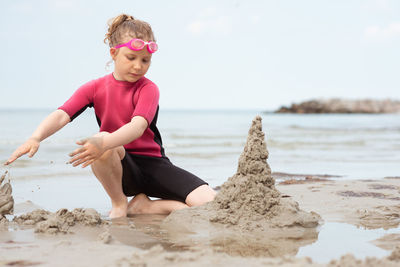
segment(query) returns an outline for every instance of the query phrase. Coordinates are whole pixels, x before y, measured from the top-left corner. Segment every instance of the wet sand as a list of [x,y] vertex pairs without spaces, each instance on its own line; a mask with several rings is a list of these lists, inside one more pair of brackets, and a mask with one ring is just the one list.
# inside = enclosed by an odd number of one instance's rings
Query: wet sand
[[[272,266],[327,266],[308,258],[298,259],[292,251],[276,258],[232,255],[228,252],[219,251],[212,246],[206,247],[198,244],[205,238],[212,240],[215,233],[208,231],[212,235],[205,236],[185,228],[182,224],[176,225],[182,231],[173,233],[169,232],[161,227],[165,217],[160,215],[137,215],[133,217],[110,221],[106,223],[93,226],[88,226],[78,223],[70,227],[68,233],[35,233],[35,225],[25,225],[10,221],[8,227],[0,231],[0,265],[19,266],[135,266],[144,266],[144,262],[151,266],[186,266],[190,264],[195,267],[207,263],[215,266],[240,265],[264,266],[268,264]],[[335,222],[347,223],[364,228],[381,228],[386,229],[397,228],[400,222],[399,215],[400,201],[396,199],[400,185],[400,179],[383,179],[374,181],[370,180],[316,182],[305,184],[276,185],[278,190],[298,202],[302,210],[318,212],[324,223]],[[388,255],[400,244],[400,234],[383,235],[372,243],[386,250]],[[34,203],[21,203],[15,213],[27,213],[35,207]],[[400,263],[383,258],[378,261],[381,266],[398,266]],[[301,247],[302,240],[292,240],[293,246]],[[344,261],[357,262],[354,258],[347,256]],[[192,243],[185,243],[173,242],[183,240],[182,236]],[[353,266],[366,266],[366,261]],[[68,256],[68,262],[59,260]],[[7,219],[12,220],[12,215],[6,215]],[[348,196],[343,196],[340,192],[347,192]],[[287,240],[281,243],[286,245]]]
[[321,215],[325,221],[342,222],[349,223],[367,229],[375,229],[379,228],[388,229],[398,227],[400,222],[400,200],[399,196],[400,188],[400,179],[391,179],[386,178],[377,180],[339,180],[323,181],[311,183],[305,183],[285,185],[283,184],[276,186],[280,191],[299,203],[304,210],[309,211],[314,211]]

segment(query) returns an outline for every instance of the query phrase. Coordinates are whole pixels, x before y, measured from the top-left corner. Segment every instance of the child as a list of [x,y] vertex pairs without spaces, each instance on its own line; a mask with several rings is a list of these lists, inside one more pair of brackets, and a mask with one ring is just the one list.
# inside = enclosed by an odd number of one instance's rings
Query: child
[[[100,131],[97,135],[76,142],[80,147],[72,152],[70,162],[75,167],[79,165],[83,167],[90,165],[94,174],[101,183],[111,199],[112,207],[109,216],[113,218],[126,216],[130,214],[168,214],[172,211],[191,206],[201,205],[214,199],[215,193],[204,181],[192,174],[173,165],[165,155],[160,134],[156,126],[158,111],[159,90],[152,81],[144,77],[150,66],[152,56],[158,49],[150,24],[123,13],[113,19],[104,40],[110,47],[110,54],[114,62],[114,69],[113,73],[89,82],[80,87],[69,100],[43,120],[31,137],[12,154],[5,164],[10,164],[22,155],[27,154],[30,158],[37,152],[40,142],[68,124],[88,107],[94,107]],[[159,200],[150,200],[148,196],[160,198]],[[128,203],[127,196],[135,196]]]

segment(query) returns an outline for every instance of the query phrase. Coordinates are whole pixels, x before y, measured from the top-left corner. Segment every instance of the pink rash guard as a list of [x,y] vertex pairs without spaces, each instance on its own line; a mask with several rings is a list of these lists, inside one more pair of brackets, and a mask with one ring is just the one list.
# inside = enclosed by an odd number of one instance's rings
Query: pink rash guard
[[94,107],[97,120],[100,127],[100,131],[105,131],[111,133],[117,130],[124,125],[130,122],[133,117],[140,116],[146,119],[149,125],[141,137],[124,146],[128,153],[156,157],[165,157],[161,136],[156,126],[158,111],[159,91],[157,86],[151,81],[144,77],[133,83],[124,81],[119,81],[114,78],[113,73],[89,82],[81,86],[62,106],[58,108],[66,112],[70,116],[71,121],[83,112],[88,107]]

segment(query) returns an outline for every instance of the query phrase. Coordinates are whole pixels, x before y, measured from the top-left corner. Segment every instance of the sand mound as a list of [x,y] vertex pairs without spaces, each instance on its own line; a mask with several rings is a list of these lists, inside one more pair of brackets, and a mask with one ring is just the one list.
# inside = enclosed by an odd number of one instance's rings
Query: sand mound
[[3,182],[8,172],[6,171],[0,178],[0,228],[4,228],[8,225],[8,221],[6,217],[3,215],[12,214],[13,214],[14,202],[12,195],[12,189],[11,185],[9,181],[5,183],[2,185]]
[[359,225],[368,229],[375,229],[382,228],[386,229],[395,228],[399,226],[400,222],[400,205],[395,205],[393,206],[379,206],[367,209],[363,209],[357,210],[356,214],[360,218]]
[[397,246],[388,257],[384,258],[367,257],[365,260],[361,260],[357,259],[351,254],[347,254],[343,256],[338,260],[332,260],[328,265],[327,263],[327,267],[339,267],[343,266],[360,267],[374,267],[378,266],[383,267],[395,267],[400,266],[400,246]]
[[[261,117],[257,116],[252,123],[244,150],[239,159],[237,173],[221,186],[221,189],[214,201],[202,206],[174,212],[165,219],[163,226],[172,232],[178,224],[180,229],[185,226],[188,232],[193,231],[197,232],[197,237],[221,250],[233,254],[238,254],[247,256],[258,255],[276,256],[286,254],[295,254],[300,246],[315,241],[318,235],[316,229],[321,219],[319,215],[313,212],[310,213],[300,210],[297,202],[287,198],[282,198],[280,193],[275,187],[275,182],[271,174],[271,170],[267,162],[268,154],[261,122]],[[199,237],[204,235],[198,233],[212,231],[213,240]]]
[[100,225],[107,224],[107,222],[101,219],[100,214],[96,210],[92,209],[87,209],[77,208],[71,212],[66,209],[61,209],[54,213],[47,211],[39,209],[23,215],[15,217],[13,221],[21,225],[35,225],[35,233],[46,233],[50,234],[65,233],[70,233],[70,227],[71,227],[77,224],[88,226],[95,226]]
[[300,210],[297,203],[293,201],[282,199],[279,191],[274,187],[275,181],[271,174],[271,170],[267,162],[268,154],[260,117],[258,116],[253,120],[244,150],[239,159],[237,173],[222,185],[220,193],[216,196],[215,201],[211,203],[213,210],[219,211],[210,218],[210,221],[225,224],[237,225],[244,230],[252,231],[257,227],[288,227],[293,226],[312,227],[316,227],[320,218],[316,213],[307,213]]
[[5,183],[2,185],[3,182],[8,172],[6,171],[0,178],[0,218],[2,217],[1,215],[13,214],[14,201],[12,195],[12,189],[11,185],[9,181]]

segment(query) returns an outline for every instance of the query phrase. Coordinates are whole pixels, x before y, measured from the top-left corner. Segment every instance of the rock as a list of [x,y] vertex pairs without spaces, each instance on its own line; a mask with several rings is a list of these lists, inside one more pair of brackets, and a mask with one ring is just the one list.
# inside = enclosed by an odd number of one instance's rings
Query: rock
[[350,100],[334,98],[332,99],[315,99],[298,103],[294,103],[289,107],[283,106],[274,113],[297,113],[301,114],[308,113],[366,113],[370,114],[389,113],[396,113],[400,112],[400,101],[396,101],[388,99],[384,100],[373,100],[369,99],[359,100]]

